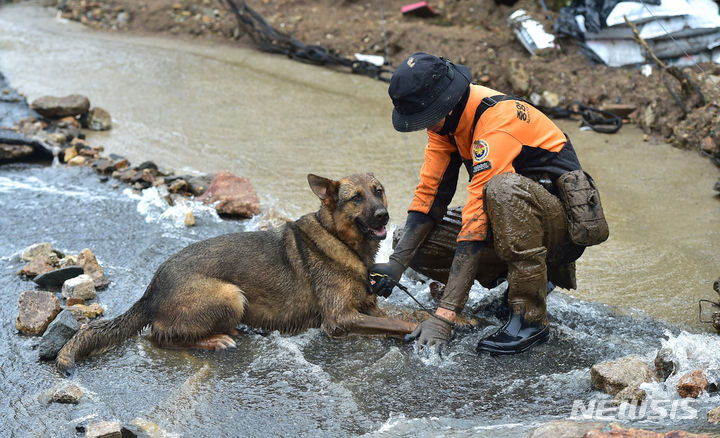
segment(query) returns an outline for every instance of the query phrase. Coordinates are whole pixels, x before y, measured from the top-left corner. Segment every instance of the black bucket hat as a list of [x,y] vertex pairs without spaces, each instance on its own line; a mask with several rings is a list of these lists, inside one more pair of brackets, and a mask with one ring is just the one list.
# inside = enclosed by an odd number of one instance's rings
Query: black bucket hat
[[394,107],[392,118],[394,128],[401,132],[409,132],[427,128],[438,122],[450,112],[463,96],[471,80],[471,72],[465,65],[456,65],[446,59],[420,52],[416,52],[403,61],[395,71],[390,81],[388,92],[392,100]]

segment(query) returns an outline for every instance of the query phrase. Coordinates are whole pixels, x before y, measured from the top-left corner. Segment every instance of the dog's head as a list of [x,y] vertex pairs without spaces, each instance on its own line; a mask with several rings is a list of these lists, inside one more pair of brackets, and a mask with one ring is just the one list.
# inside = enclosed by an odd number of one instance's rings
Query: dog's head
[[331,215],[335,230],[340,238],[351,246],[355,246],[369,239],[376,242],[384,239],[387,235],[386,228],[389,218],[385,193],[383,186],[371,173],[348,176],[337,181],[311,174],[308,175],[308,180],[313,191],[321,200],[323,205],[322,209]]

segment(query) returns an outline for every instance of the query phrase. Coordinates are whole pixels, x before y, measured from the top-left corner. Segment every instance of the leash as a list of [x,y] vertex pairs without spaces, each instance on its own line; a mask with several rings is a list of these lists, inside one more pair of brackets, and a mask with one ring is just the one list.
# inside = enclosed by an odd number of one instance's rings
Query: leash
[[[380,278],[386,278],[390,280],[393,284],[406,294],[419,306],[421,310],[429,314],[429,315],[446,323],[451,322],[437,315],[431,310],[426,307],[416,299],[408,289],[404,285],[385,274],[381,274],[373,272],[369,273],[370,281],[371,286],[375,284]],[[377,280],[373,278],[377,278]]]

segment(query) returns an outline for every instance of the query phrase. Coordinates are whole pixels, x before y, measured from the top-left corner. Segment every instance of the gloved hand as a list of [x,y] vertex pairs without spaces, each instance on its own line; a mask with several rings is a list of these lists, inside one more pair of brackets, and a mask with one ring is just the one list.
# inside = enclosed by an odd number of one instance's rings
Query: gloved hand
[[392,259],[386,263],[375,264],[370,268],[369,273],[370,291],[374,294],[384,297],[388,297],[391,293],[396,284],[400,279],[405,269],[406,268]]
[[431,347],[435,346],[436,351],[440,355],[446,349],[452,335],[452,328],[454,324],[448,320],[437,315],[434,315],[421,323],[411,334],[405,336],[405,342],[414,341],[417,337],[418,348],[418,352],[424,349],[426,356],[429,356]]

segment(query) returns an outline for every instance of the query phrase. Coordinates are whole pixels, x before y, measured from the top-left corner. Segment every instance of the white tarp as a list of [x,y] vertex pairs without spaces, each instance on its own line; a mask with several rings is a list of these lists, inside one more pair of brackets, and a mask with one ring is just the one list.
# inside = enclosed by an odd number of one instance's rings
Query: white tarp
[[[692,59],[694,54],[703,54],[702,58],[709,58],[717,49],[713,51],[715,42],[720,41],[720,17],[717,4],[712,0],[663,0],[661,4],[656,6],[635,2],[619,2],[607,18],[608,27],[597,33],[585,32],[586,43],[601,59],[611,66],[631,65],[646,62],[646,52],[634,39],[632,30],[625,24],[624,16],[637,25],[638,32],[659,58],[679,58]],[[578,25],[584,30],[583,16],[577,16]],[[717,63],[717,57],[714,53],[711,58]]]

